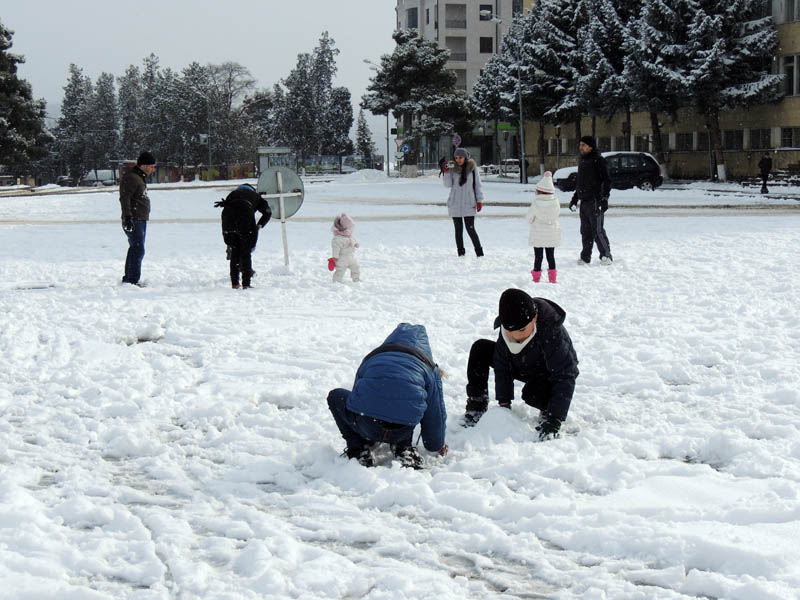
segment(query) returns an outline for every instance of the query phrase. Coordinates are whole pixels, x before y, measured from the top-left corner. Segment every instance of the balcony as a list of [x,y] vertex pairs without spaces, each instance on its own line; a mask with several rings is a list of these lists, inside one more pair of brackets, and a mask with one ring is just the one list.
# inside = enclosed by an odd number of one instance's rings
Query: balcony
[[466,19],[445,19],[445,27],[449,29],[467,29],[467,23]]

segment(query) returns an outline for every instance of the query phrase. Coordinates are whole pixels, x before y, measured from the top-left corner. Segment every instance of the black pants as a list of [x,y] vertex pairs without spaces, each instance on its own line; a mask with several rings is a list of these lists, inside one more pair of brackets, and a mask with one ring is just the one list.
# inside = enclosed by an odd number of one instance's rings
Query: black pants
[[534,247],[534,271],[541,271],[543,256],[546,253],[548,268],[552,270],[556,269],[556,265],[554,255],[554,247],[543,248],[539,247]]
[[257,231],[243,235],[231,234],[225,235],[225,241],[230,251],[230,275],[232,285],[239,285],[239,274],[241,271],[242,285],[245,287],[249,287],[251,283],[252,269],[252,258],[251,254],[257,243],[258,235]]
[[463,239],[463,229],[465,225],[468,234],[472,242],[475,252],[478,257],[483,256],[483,252],[479,238],[474,226],[474,216],[467,217],[453,217],[457,250],[459,256],[465,255],[465,251]]
[[[493,359],[496,342],[484,339],[479,339],[474,342],[470,350],[467,369],[467,384],[466,389],[468,397],[478,397],[488,394],[488,382],[490,368],[493,368]],[[540,410],[546,410],[552,393],[552,389],[549,383],[541,378],[536,378],[530,381],[525,382],[522,391],[522,400],[527,404]]]
[[580,257],[585,262],[590,262],[594,244],[596,243],[601,258],[605,257],[612,258],[609,241],[604,228],[604,213],[600,210],[596,201],[580,199],[580,215],[581,223],[580,230],[582,241],[582,249]]

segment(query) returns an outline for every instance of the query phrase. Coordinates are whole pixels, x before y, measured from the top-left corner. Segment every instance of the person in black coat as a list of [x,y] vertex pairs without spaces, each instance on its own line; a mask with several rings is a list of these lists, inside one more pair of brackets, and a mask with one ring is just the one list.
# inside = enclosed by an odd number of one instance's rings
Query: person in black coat
[[493,326],[501,328],[496,342],[484,339],[475,340],[470,351],[467,370],[467,401],[464,426],[474,426],[488,408],[488,380],[490,368],[494,370],[496,399],[501,407],[510,408],[514,395],[514,380],[523,381],[522,400],[527,404],[540,410],[538,429],[540,441],[558,437],[562,422],[567,418],[578,374],[578,360],[569,335],[564,326],[565,311],[555,303],[543,298],[533,298],[521,290],[511,288],[502,293],[499,304],[499,314]]
[[578,264],[590,264],[593,245],[597,244],[601,263],[610,265],[613,260],[607,235],[604,228],[604,215],[607,210],[611,186],[610,178],[605,160],[595,147],[595,142],[593,136],[584,136],[580,139],[579,148],[580,156],[578,166],[576,188],[569,206],[570,210],[574,212],[580,201],[580,209],[582,249]]
[[[269,221],[272,213],[267,201],[261,197],[251,184],[241,184],[222,201],[215,203],[216,207],[223,207],[221,218],[223,238],[227,246],[227,252],[230,263],[230,276],[233,289],[240,289],[239,276],[240,271],[242,278],[241,287],[246,289],[250,287],[253,272],[251,254],[257,243],[259,229],[264,227]],[[257,210],[262,215],[258,222],[254,221]]]
[[765,152],[762,157],[758,164],[759,169],[762,180],[762,184],[761,193],[768,193],[767,185],[767,181],[770,173],[772,169],[772,160],[769,155],[770,154]]

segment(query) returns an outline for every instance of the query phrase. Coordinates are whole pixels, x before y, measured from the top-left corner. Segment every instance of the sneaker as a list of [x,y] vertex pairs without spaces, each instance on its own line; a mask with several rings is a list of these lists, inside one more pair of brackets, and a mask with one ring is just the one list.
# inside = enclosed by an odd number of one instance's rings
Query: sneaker
[[346,457],[349,459],[356,459],[360,465],[368,468],[374,466],[374,460],[370,448],[366,447],[352,449],[348,447],[344,451],[341,456]]
[[400,463],[403,468],[411,468],[417,470],[423,469],[423,460],[414,446],[398,446],[400,445],[394,447],[394,455]]
[[232,283],[232,289],[240,289],[240,287],[241,287],[239,283]]
[[590,264],[590,261],[586,260],[582,259],[584,258],[580,258],[577,260],[577,264],[580,266],[586,265]]
[[468,397],[464,416],[462,420],[462,425],[465,427],[474,427],[488,408],[488,394],[484,394],[477,397]]
[[610,256],[604,256],[600,258],[600,260],[601,264],[605,265],[609,265],[612,264],[613,260]]

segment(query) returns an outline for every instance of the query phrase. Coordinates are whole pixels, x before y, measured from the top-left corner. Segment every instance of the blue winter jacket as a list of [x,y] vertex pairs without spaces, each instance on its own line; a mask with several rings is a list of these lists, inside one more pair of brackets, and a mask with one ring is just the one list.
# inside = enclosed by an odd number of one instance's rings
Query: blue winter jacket
[[[348,410],[363,415],[388,422],[413,426],[420,424],[424,447],[430,451],[436,451],[444,447],[446,414],[443,398],[441,375],[437,367],[432,367],[414,355],[399,351],[388,351],[373,355],[363,362],[357,371],[352,391],[347,401]],[[384,342],[401,344],[414,348],[432,360],[432,355],[425,326],[400,323]]]

